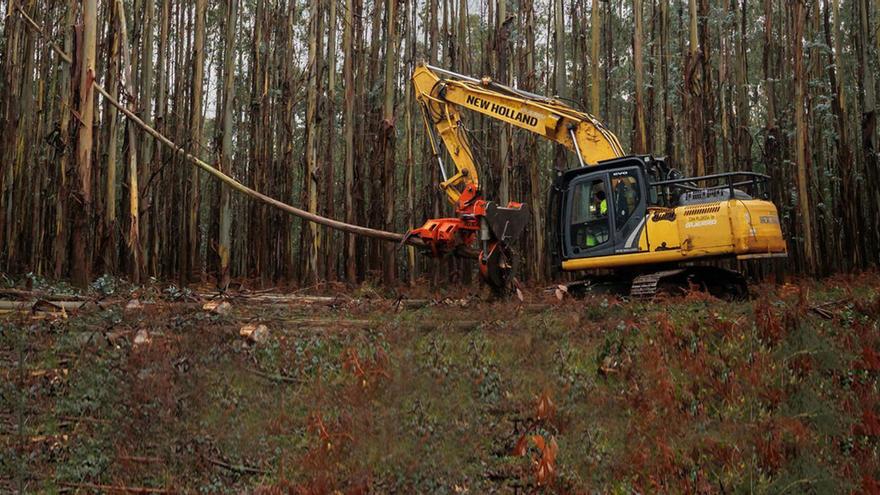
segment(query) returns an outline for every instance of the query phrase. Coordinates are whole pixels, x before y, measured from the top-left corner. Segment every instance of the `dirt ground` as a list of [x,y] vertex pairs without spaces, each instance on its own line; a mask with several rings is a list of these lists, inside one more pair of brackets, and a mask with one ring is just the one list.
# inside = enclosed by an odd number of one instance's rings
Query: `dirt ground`
[[749,302],[723,302],[699,293],[651,301],[626,301],[603,296],[577,300],[531,291],[524,302],[488,302],[472,299],[393,300],[360,290],[339,297],[315,298],[266,293],[239,293],[215,300],[182,289],[95,287],[81,309],[37,303],[24,292],[12,298],[28,304],[0,314],[0,361],[3,375],[0,406],[0,492],[69,493],[565,493],[878,493],[880,474],[880,275],[871,274],[792,285],[756,287]]

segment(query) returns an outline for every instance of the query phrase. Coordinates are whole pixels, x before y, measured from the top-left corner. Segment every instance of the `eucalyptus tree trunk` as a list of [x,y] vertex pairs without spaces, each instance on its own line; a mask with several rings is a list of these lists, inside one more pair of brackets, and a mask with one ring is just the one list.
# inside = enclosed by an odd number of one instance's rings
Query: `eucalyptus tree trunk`
[[[527,166],[527,182],[528,196],[532,213],[532,222],[533,228],[531,232],[532,242],[534,246],[533,254],[528,270],[534,280],[541,281],[545,279],[547,264],[545,260],[545,236],[543,203],[544,199],[541,184],[541,173],[542,165],[538,163],[535,136],[529,136],[525,139],[522,157]],[[535,59],[536,53],[536,40],[534,6],[533,0],[525,0],[522,6],[524,13],[524,56],[521,56],[521,76],[525,90],[533,92],[537,90]]]
[[[329,0],[327,47],[327,85],[326,124],[325,137],[326,145],[325,149],[326,155],[324,162],[325,184],[326,193],[323,199],[326,206],[326,217],[335,218],[335,186],[334,153],[336,142],[336,73],[337,69],[336,54],[337,20],[337,13],[336,0]],[[336,233],[331,229],[326,229],[325,253],[326,279],[335,281],[336,275],[335,267],[336,263]]]
[[735,10],[731,10],[731,0],[722,0],[721,10],[725,14],[720,24],[717,37],[720,45],[718,61],[718,90],[719,102],[718,106],[719,122],[721,137],[720,141],[721,149],[721,168],[718,172],[726,171],[723,167],[730,167],[731,145],[731,118],[732,110],[730,106],[733,82],[730,76],[731,57],[730,38],[735,31]]
[[[386,41],[382,133],[384,157],[384,197],[383,206],[385,210],[384,215],[384,230],[394,231],[394,223],[396,199],[395,182],[395,172],[396,128],[394,122],[394,105],[396,74],[396,68],[398,64],[396,49],[398,42],[396,4],[398,0],[386,0]],[[395,258],[396,246],[386,242],[383,246],[383,277],[386,284],[392,284],[396,279],[396,262]]]
[[[782,134],[778,125],[776,112],[777,102],[776,81],[778,77],[778,69],[776,60],[780,57],[781,48],[774,37],[774,0],[763,0],[763,24],[764,44],[765,48],[762,52],[762,67],[766,114],[762,160],[771,178],[771,196],[774,202],[778,207],[782,207],[783,201],[787,198],[782,159]],[[776,260],[773,265],[777,283],[781,283],[783,279],[783,269],[782,262]],[[779,211],[782,216],[785,211]]]
[[[495,77],[501,82],[507,84],[510,78],[510,69],[508,60],[510,29],[511,19],[507,19],[507,0],[498,0],[497,17],[494,40],[494,48],[497,64]],[[502,125],[499,131],[499,162],[501,173],[498,198],[502,205],[506,205],[510,198],[510,130],[510,126]]]
[[[311,0],[310,7],[309,61],[306,120],[307,131],[305,148],[306,168],[305,180],[308,208],[309,213],[317,213],[317,205],[318,141],[317,136],[318,130],[315,124],[318,104],[319,55],[317,38],[321,34],[319,30],[319,0]],[[306,279],[312,283],[318,282],[318,254],[320,243],[319,230],[316,224],[310,223],[308,227],[309,236],[307,240],[308,250],[306,261]]]
[[97,0],[84,0],[82,6],[83,29],[80,62],[79,109],[80,122],[77,139],[77,174],[78,198],[81,202],[79,211],[74,217],[74,261],[73,278],[79,285],[84,286],[90,283],[92,267],[89,230],[93,214],[92,209],[92,156],[95,104],[92,82],[95,75],[95,67],[97,28]]
[[[753,169],[751,151],[752,137],[749,130],[751,125],[750,112],[749,76],[748,53],[749,49],[747,29],[748,21],[748,0],[743,0],[739,9],[740,19],[736,45],[735,66],[734,70],[735,76],[736,98],[736,119],[734,135],[736,166],[748,170]],[[739,0],[733,0],[735,8]]]
[[841,23],[840,18],[839,0],[830,0],[833,17],[833,28],[829,8],[829,0],[825,0],[823,10],[824,32],[826,44],[832,49],[828,55],[827,71],[832,92],[832,110],[836,119],[836,134],[837,162],[841,177],[841,198],[839,202],[843,215],[839,238],[842,248],[842,268],[848,270],[863,266],[865,259],[862,242],[858,238],[858,234],[861,230],[862,216],[858,214],[861,196],[855,178],[857,174],[857,166],[853,159],[853,152],[850,138],[847,100],[844,86],[840,78],[843,76],[842,69]]
[[[427,161],[428,169],[425,174],[427,178],[424,191],[429,200],[425,206],[424,210],[426,218],[440,218],[441,204],[441,197],[439,189],[436,185],[440,183],[440,176],[439,165],[435,159],[431,159]],[[427,14],[429,18],[428,23],[428,40],[427,44],[428,50],[427,57],[429,63],[434,64],[441,63],[442,57],[439,48],[441,40],[439,17],[441,13],[440,3],[444,0],[428,0],[429,11]],[[431,263],[431,286],[436,288],[440,279],[441,263]],[[424,156],[430,156],[433,152],[426,138]]]
[[[563,0],[553,0],[554,10],[554,69],[555,95],[560,98],[565,99],[568,93],[567,89],[565,45],[565,22]],[[554,163],[556,170],[565,170],[567,161],[566,156],[566,148],[560,144],[555,145]]]
[[714,83],[711,59],[712,49],[711,39],[709,0],[699,0],[699,21],[700,79],[702,83],[700,115],[702,124],[700,128],[702,135],[701,147],[703,151],[705,173],[714,173],[716,169],[716,142],[715,123],[716,115],[715,92],[718,86]]
[[[137,140],[135,125],[127,121],[126,126],[127,131],[126,140],[128,147],[128,158],[127,162],[129,210],[128,220],[129,272],[133,283],[139,284],[143,268],[142,248],[140,238],[140,208],[138,171]],[[133,81],[131,55],[129,47],[126,16],[122,0],[115,0],[115,4],[119,33],[122,43],[121,51],[125,85],[125,89],[130,98],[127,108],[134,113],[138,106],[134,99],[135,91]]]
[[599,66],[600,36],[602,28],[600,9],[600,0],[592,0],[591,21],[591,104],[590,111],[596,116],[600,116],[602,112],[600,106],[600,85]]
[[[150,179],[152,172],[152,137],[146,133],[140,133],[141,140],[140,147],[140,185],[142,189],[140,196],[141,203],[140,208],[142,216],[141,221],[141,239],[145,244],[143,253],[145,266],[149,273],[155,273],[155,262],[153,249],[155,240],[154,225],[155,211],[151,208],[152,198]],[[140,52],[140,96],[139,101],[144,122],[153,126],[152,108],[153,94],[155,78],[154,74],[153,43],[154,38],[153,31],[155,12],[155,0],[145,0],[143,6],[142,44]]]
[[877,134],[876,90],[873,69],[873,62],[870,55],[870,41],[874,35],[870,19],[870,0],[856,0],[857,4],[859,24],[857,37],[859,86],[862,104],[861,125],[862,151],[864,159],[866,186],[868,193],[867,203],[863,206],[868,221],[863,237],[868,246],[873,246],[875,252],[873,262],[880,262],[880,257],[877,253],[876,246],[880,245],[880,177]]
[[[355,143],[354,136],[356,124],[354,115],[355,107],[354,52],[353,34],[354,22],[354,0],[346,0],[343,31],[343,82],[345,94],[344,99],[343,131],[344,149],[344,194],[345,218],[347,223],[355,223],[354,196],[354,163]],[[346,278],[349,283],[353,283],[357,280],[356,265],[356,240],[353,234],[345,233],[345,270]]]
[[[232,173],[233,136],[233,113],[235,98],[235,76],[236,68],[234,64],[235,46],[236,46],[237,0],[226,0],[226,15],[224,37],[224,67],[223,90],[222,137],[220,155],[220,171],[228,175]],[[230,281],[231,230],[232,216],[230,190],[226,187],[220,187],[219,236],[218,252],[220,260],[219,286],[225,289]]]
[[[59,136],[60,144],[56,149],[61,149],[57,152],[59,185],[56,203],[55,228],[56,234],[53,252],[54,256],[54,276],[58,278],[62,277],[68,264],[68,253],[69,229],[67,225],[68,203],[70,186],[68,172],[70,154],[68,150],[70,143],[71,98],[70,81],[72,71],[70,67],[61,64],[58,71],[60,100]],[[63,26],[64,36],[63,51],[68,54],[72,53],[73,47],[73,25],[76,14],[75,4],[68,1]],[[127,45],[123,30],[120,34],[123,38],[123,46]],[[124,16],[124,12],[118,8],[118,15]],[[2,236],[2,229],[0,229],[0,236]]]
[[[0,269],[6,271],[12,269],[10,252],[14,252],[16,234],[15,229],[16,222],[15,215],[16,168],[15,163],[19,146],[21,110],[21,82],[23,67],[20,46],[24,33],[23,21],[16,16],[7,15],[4,31],[5,50],[2,67],[3,93],[0,97],[4,105],[2,116],[4,120],[2,126],[3,134],[0,140],[12,159],[6,159],[0,167],[0,204],[3,210],[0,214],[0,246],[3,246],[3,254],[0,261],[6,261],[0,265]],[[14,6],[8,5],[7,12]]]
[[706,150],[704,144],[704,114],[702,74],[701,52],[699,47],[698,28],[698,11],[697,2],[703,0],[689,0],[689,48],[684,70],[685,102],[685,110],[688,133],[687,147],[689,156],[685,159],[691,160],[691,171],[696,175],[704,175],[706,171]]
[[459,4],[458,19],[459,23],[457,31],[458,41],[457,47],[458,49],[458,65],[457,69],[464,74],[470,73],[470,53],[468,49],[468,24],[467,26],[468,5],[467,0],[459,0]]
[[[107,170],[105,182],[105,204],[102,249],[105,258],[104,269],[112,274],[117,270],[117,193],[116,189],[117,175],[117,108],[105,101],[104,111],[107,124],[106,147],[106,156]],[[114,94],[119,94],[119,49],[120,45],[119,30],[114,27],[113,23],[117,14],[112,14],[113,7],[111,3],[108,9],[111,13],[108,30],[109,49],[108,58],[107,90]]]
[[[192,143],[192,152],[197,156],[201,156],[203,125],[202,119],[203,107],[203,94],[205,63],[206,18],[207,0],[195,0],[194,45],[193,49],[191,103],[189,132]],[[192,276],[194,271],[201,271],[201,264],[199,260],[199,216],[201,204],[200,197],[200,178],[199,169],[195,168],[190,172],[188,207],[186,218],[186,262],[183,266],[185,271],[184,277],[189,280]]]
[[669,32],[670,27],[669,22],[669,0],[659,0],[660,4],[660,52],[661,82],[663,97],[662,101],[663,107],[663,121],[664,133],[663,148],[665,156],[674,160],[676,146],[675,141],[676,137],[674,116],[672,102],[670,95],[674,90],[671,86],[669,80],[669,69],[671,62]]
[[801,221],[801,236],[803,240],[803,257],[806,270],[810,273],[817,273],[818,267],[814,245],[813,218],[810,197],[807,127],[805,111],[806,99],[806,72],[804,68],[803,40],[805,19],[803,0],[791,0],[789,5],[792,33],[791,46],[794,59],[795,96],[794,107],[796,131],[795,142],[795,149],[797,173],[798,199]]
[[[413,141],[415,136],[414,121],[412,114],[414,103],[413,84],[405,84],[404,110],[406,139],[405,183],[406,191],[406,207],[405,224],[406,228],[411,228],[415,226],[415,147]],[[416,46],[416,29],[417,23],[416,2],[405,2],[404,18],[406,22],[406,45],[407,49],[406,62],[407,73],[411,74],[415,68]],[[417,273],[416,254],[413,246],[406,246],[407,264],[407,281],[410,285],[414,284]]]
[[643,154],[648,152],[647,147],[646,125],[645,121],[644,94],[643,46],[642,4],[642,0],[633,0],[634,25],[633,44],[633,58],[635,77],[635,100],[634,121],[633,126],[634,130],[633,147],[633,152],[637,154]]
[[[151,160],[151,175],[145,186],[150,205],[150,229],[149,244],[152,273],[158,277],[166,277],[168,267],[173,267],[179,256],[163,256],[162,245],[170,236],[171,228],[183,215],[177,215],[173,218],[166,218],[165,205],[170,201],[178,205],[175,196],[179,193],[177,184],[167,180],[168,176],[174,176],[177,170],[173,168],[164,168],[163,163],[166,149],[162,146],[148,144],[145,153],[149,153],[144,160]],[[169,55],[170,0],[162,0],[159,4],[158,41],[156,46],[155,73],[155,91],[156,95],[154,105],[155,127],[164,134],[174,136],[179,142],[181,138],[171,131],[167,117],[169,94],[168,74],[166,68],[173,58]],[[156,193],[156,189],[166,188],[167,194]]]

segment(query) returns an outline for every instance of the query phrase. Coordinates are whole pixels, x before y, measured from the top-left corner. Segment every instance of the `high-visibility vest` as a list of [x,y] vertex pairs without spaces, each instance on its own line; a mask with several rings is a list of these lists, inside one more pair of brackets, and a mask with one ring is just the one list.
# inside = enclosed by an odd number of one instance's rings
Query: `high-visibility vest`
[[598,242],[596,238],[593,234],[588,234],[586,238],[586,247],[591,247],[595,246],[599,243]]
[[607,213],[607,200],[605,199],[603,199],[600,204],[600,214],[604,215],[605,214]]

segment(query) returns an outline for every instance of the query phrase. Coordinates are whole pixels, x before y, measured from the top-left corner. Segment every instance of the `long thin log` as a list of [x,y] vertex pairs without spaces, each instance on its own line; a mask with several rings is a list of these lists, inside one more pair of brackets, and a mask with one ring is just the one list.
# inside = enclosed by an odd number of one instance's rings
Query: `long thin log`
[[0,310],[30,310],[38,305],[42,306],[57,307],[58,310],[74,310],[79,309],[92,302],[90,301],[44,301],[40,300],[36,301],[10,301],[0,300]]
[[395,242],[405,242],[415,245],[422,245],[421,240],[416,238],[407,238],[402,234],[385,231],[354,225],[320,216],[274,199],[244,185],[209,164],[194,156],[146,123],[120,103],[97,82],[93,82],[94,87],[105,99],[122,112],[134,123],[146,132],[193,164],[221,181],[225,184],[237,191],[286,212],[309,221],[342,231],[364,236]]
[[235,465],[219,460],[220,459],[209,458],[208,460],[210,463],[227,470],[243,474],[266,474],[266,471],[248,466],[242,465]]
[[128,486],[119,486],[105,485],[86,483],[60,483],[61,486],[79,489],[93,490],[101,492],[146,494],[167,494],[176,493],[175,491],[164,489]]

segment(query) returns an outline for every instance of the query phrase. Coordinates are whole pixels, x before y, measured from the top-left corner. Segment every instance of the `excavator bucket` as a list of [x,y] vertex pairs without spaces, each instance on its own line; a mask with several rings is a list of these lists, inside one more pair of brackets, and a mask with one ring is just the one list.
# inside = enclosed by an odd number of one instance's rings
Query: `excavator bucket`
[[501,207],[491,202],[486,205],[485,218],[492,236],[492,240],[480,255],[480,269],[482,277],[495,292],[499,294],[507,293],[515,276],[515,269],[517,264],[512,243],[519,239],[530,219],[530,213],[527,206],[517,203],[510,202],[507,207]]
[[485,217],[488,223],[493,236],[496,240],[504,245],[508,245],[519,238],[523,232],[530,219],[530,212],[527,206],[520,203],[510,202],[507,207],[502,207],[491,201],[486,208]]

